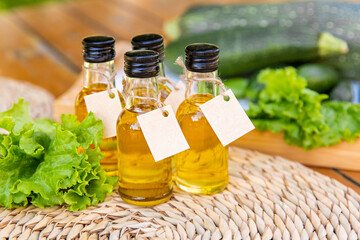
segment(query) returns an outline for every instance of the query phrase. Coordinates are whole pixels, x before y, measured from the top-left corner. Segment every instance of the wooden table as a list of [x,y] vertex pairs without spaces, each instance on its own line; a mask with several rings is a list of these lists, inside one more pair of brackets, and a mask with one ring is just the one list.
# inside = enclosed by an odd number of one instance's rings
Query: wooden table
[[[217,0],[204,1],[184,0],[178,1],[160,0],[84,0],[75,2],[61,3],[51,3],[32,7],[20,8],[0,15],[0,50],[2,57],[0,64],[0,75],[28,81],[41,86],[57,96],[65,92],[74,82],[81,69],[82,59],[82,49],[81,42],[82,38],[89,35],[102,34],[112,35],[118,40],[129,40],[136,34],[153,32],[162,33],[162,27],[164,22],[181,14],[191,5],[203,2],[218,3]],[[339,181],[360,193],[360,172],[323,168],[312,168]],[[228,0],[221,3],[236,2]]]

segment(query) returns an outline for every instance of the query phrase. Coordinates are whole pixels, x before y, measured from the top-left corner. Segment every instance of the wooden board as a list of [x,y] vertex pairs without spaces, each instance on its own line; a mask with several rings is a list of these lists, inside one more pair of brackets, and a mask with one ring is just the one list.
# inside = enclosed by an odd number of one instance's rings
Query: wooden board
[[[71,5],[73,11],[86,16],[90,23],[98,23],[110,30],[118,36],[116,40],[126,40],[130,41],[133,36],[144,33],[155,32],[159,32],[163,29],[161,24],[154,24],[153,22],[141,17],[140,13],[129,12],[125,7],[119,6],[115,3],[108,1],[99,0],[95,0],[90,2],[84,1],[80,1],[72,2]],[[106,16],[103,16],[103,12],[107,12]]]
[[278,155],[288,159],[300,162],[308,165],[324,167],[332,167],[342,169],[355,170],[360,171],[360,138],[354,143],[345,142],[345,141],[330,147],[323,147],[312,150],[306,151],[299,147],[295,146],[291,146],[284,142],[282,134],[274,134],[268,131],[260,132],[258,130],[254,130],[233,143],[234,145],[253,150],[255,150],[273,155]]
[[77,75],[63,63],[58,56],[54,54],[49,46],[43,41],[36,36],[33,35],[28,29],[24,30],[19,23],[14,15],[3,14],[0,19],[0,50],[1,54],[0,69],[0,75],[14,79],[27,81],[40,86],[57,96],[66,91],[73,82]]
[[84,20],[76,16],[68,5],[61,5],[51,2],[37,7],[31,7],[17,10],[16,13],[20,20],[25,21],[33,31],[40,35],[41,37],[54,46],[54,50],[60,52],[64,56],[66,61],[71,65],[72,69],[79,70],[83,61],[81,53],[82,51],[82,47],[81,43],[83,38],[90,35],[103,34],[112,34],[105,29],[97,27],[97,25],[87,23],[86,19]]

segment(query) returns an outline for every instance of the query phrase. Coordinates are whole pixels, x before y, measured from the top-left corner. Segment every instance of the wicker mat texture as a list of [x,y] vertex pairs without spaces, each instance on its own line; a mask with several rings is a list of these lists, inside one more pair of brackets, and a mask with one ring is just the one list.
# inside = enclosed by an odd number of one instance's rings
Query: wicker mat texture
[[184,239],[311,239],[360,239],[360,196],[351,189],[332,179],[307,168],[300,164],[281,158],[233,147],[230,151],[230,182],[226,190],[219,194],[208,196],[192,195],[176,190],[172,199],[166,203],[151,208],[137,207],[124,203],[116,193],[108,197],[104,203],[80,212],[69,212],[63,207],[39,209],[32,206],[10,210],[0,209],[0,239]]

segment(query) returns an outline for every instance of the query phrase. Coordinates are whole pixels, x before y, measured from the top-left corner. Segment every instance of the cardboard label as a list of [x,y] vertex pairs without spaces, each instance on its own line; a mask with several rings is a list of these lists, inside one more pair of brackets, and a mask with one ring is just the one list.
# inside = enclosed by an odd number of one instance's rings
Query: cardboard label
[[185,86],[183,82],[181,81],[179,81],[176,86],[180,90],[172,90],[168,97],[165,99],[164,104],[167,105],[171,105],[172,108],[173,110],[175,114],[179,106],[185,99]]
[[189,146],[185,138],[177,121],[174,113],[171,106],[167,105],[162,109],[167,112],[167,116],[163,116],[163,111],[159,109],[140,115],[137,118],[146,141],[155,160],[155,161],[159,161],[183,151],[189,149]]
[[218,96],[201,105],[200,108],[204,114],[210,125],[219,139],[223,146],[225,146],[234,141],[255,128],[236,98],[230,88],[225,93],[228,97],[226,102],[223,95]]
[[118,92],[116,88],[110,90],[114,93],[115,97],[113,98],[110,97],[107,91],[104,91],[97,93],[85,96],[85,102],[88,112],[92,111],[96,117],[102,120],[104,125],[104,138],[108,138],[111,137],[116,136],[116,122],[119,115],[122,110],[121,104]]

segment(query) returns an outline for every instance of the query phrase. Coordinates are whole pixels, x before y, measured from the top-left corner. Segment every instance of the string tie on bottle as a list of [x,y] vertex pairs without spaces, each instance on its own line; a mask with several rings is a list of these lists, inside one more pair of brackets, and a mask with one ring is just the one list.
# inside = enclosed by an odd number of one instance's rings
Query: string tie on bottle
[[109,70],[105,69],[98,68],[100,69],[89,68],[85,66],[83,66],[83,69],[89,71],[102,75],[105,78],[107,82],[107,91],[109,95],[110,98],[114,98],[115,96],[115,95],[112,91],[115,87],[113,83],[113,81],[115,78],[118,72],[119,71],[114,71],[110,76],[105,73],[105,72]]
[[158,94],[158,98],[148,97],[137,96],[131,95],[129,93],[128,85],[126,79],[123,77],[122,79],[123,91],[122,95],[126,97],[126,98],[130,97],[145,100],[151,100],[155,101],[157,107],[161,109],[163,116],[167,116],[168,114],[168,112],[162,108],[165,107],[165,104],[161,102],[161,96],[162,95]]
[[173,88],[174,89],[177,91],[178,91],[180,90],[181,89],[176,86],[176,83],[173,82],[173,81],[166,77],[158,77],[158,82],[165,82],[170,84]]
[[182,58],[180,57],[178,57],[174,63],[178,65],[183,69],[184,75],[181,76],[187,86],[187,92],[186,95],[189,96],[190,94],[188,91],[190,91],[191,84],[194,82],[211,82],[217,84],[220,88],[221,96],[222,94],[224,98],[227,98],[225,85],[222,82],[220,78],[201,78],[201,79],[194,77],[190,78],[186,77],[188,76],[188,71],[186,67]]

